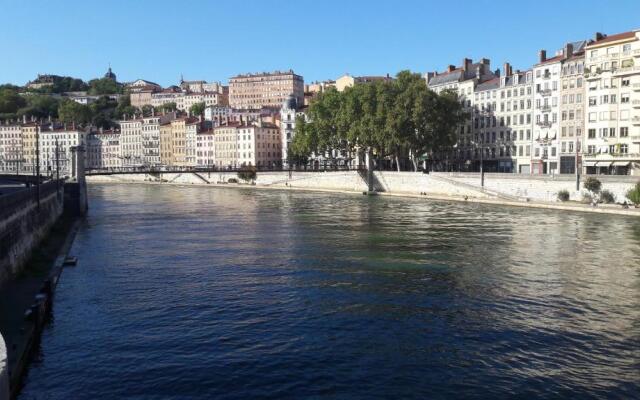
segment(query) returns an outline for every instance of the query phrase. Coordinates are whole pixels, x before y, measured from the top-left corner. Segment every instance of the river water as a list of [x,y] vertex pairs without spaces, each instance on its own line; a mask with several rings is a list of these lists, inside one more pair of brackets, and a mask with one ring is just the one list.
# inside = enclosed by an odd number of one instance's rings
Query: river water
[[64,270],[58,289],[51,323],[45,330],[37,360],[32,364],[20,399],[289,399],[312,398],[632,398],[640,396],[640,220],[622,217],[407,199],[294,192],[114,184],[90,186],[90,214],[78,234],[71,252],[80,258],[77,267]]

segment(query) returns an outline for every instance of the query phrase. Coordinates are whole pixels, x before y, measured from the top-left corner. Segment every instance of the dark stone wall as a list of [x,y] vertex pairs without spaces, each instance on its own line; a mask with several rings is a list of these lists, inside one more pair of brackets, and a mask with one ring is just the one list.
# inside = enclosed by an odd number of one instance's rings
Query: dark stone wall
[[38,203],[38,189],[34,186],[21,191],[0,196],[0,287],[8,280],[16,276],[22,269],[29,258],[33,249],[38,245],[62,213],[63,209],[64,189],[62,182],[51,181],[40,185],[40,199]]

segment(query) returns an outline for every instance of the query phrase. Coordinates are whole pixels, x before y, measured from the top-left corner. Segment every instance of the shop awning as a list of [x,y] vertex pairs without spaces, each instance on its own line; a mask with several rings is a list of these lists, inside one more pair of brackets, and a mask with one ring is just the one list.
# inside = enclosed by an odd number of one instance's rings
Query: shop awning
[[606,161],[600,161],[597,166],[600,167],[610,167],[613,163],[614,162]]
[[631,161],[615,161],[614,163],[613,161],[613,166],[629,166],[630,162]]
[[597,165],[598,163],[598,161],[585,161],[584,160],[583,165],[589,167],[593,167]]

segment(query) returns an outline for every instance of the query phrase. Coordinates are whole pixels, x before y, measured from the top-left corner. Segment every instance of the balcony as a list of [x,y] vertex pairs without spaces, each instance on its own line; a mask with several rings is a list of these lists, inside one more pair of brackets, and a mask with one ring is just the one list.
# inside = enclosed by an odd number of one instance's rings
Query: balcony
[[633,135],[629,136],[629,139],[634,143],[640,143],[640,135]]
[[551,74],[550,72],[546,72],[542,74],[542,78],[545,79],[549,79],[551,78]]
[[547,96],[551,95],[551,89],[542,89],[538,91],[537,92],[537,93],[543,96]]
[[633,108],[640,108],[640,100],[634,100],[630,103],[632,103]]
[[640,66],[629,66],[631,67],[627,67],[619,68],[613,72],[615,76],[620,76],[632,74],[639,72],[640,72]]
[[636,83],[633,83],[632,86],[633,90],[638,91],[640,91],[640,82]]
[[551,106],[547,105],[543,105],[540,107],[540,111],[543,112],[550,112],[551,110]]
[[552,123],[549,121],[540,121],[535,124],[543,128],[548,128],[552,126]]
[[631,120],[633,125],[640,125],[640,116],[633,116]]

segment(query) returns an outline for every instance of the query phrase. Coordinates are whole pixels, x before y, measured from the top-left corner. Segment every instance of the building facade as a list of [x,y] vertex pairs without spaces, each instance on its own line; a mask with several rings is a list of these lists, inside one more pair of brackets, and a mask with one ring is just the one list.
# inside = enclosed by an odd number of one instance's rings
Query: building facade
[[597,33],[591,43],[585,48],[585,67],[586,91],[585,96],[586,130],[584,162],[585,172],[592,174],[621,174],[640,175],[640,31],[633,31],[608,36]]
[[302,104],[304,99],[304,84],[303,77],[290,70],[286,72],[277,71],[269,73],[238,75],[229,79],[229,104],[232,108],[239,109],[258,109],[266,107],[278,108],[291,94],[295,97],[299,104]]

